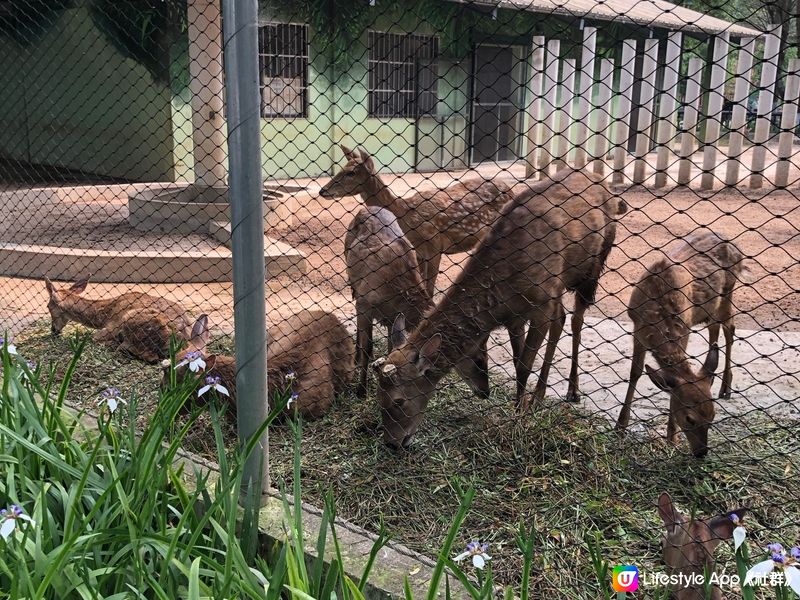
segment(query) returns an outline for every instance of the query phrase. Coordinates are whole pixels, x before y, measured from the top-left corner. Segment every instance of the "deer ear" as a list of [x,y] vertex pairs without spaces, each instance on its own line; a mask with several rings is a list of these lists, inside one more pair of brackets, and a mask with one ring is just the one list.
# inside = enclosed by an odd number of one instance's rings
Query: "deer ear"
[[193,346],[198,349],[202,349],[207,345],[209,337],[208,322],[208,316],[203,313],[194,324],[191,333],[190,341]]
[[671,375],[667,374],[661,369],[657,370],[646,364],[645,367],[648,375],[655,385],[664,391],[671,392],[677,385],[677,383]]
[[658,512],[668,532],[673,533],[677,528],[679,523],[683,521],[681,514],[676,510],[670,496],[667,492],[663,492],[659,497],[658,502]]
[[86,288],[89,282],[89,276],[88,276],[81,279],[76,282],[69,288],[71,292],[73,292],[77,294],[81,294]]
[[405,316],[400,312],[396,317],[393,323],[391,333],[391,340],[393,348],[396,348],[404,344],[407,338]]
[[56,291],[50,279],[46,277],[44,278],[47,291],[51,297],[55,296],[55,291]]
[[431,368],[432,368],[436,357],[441,347],[442,339],[441,334],[437,333],[424,343],[420,349],[417,361],[417,366],[421,374],[423,374]]
[[346,159],[350,160],[351,159],[355,158],[357,156],[355,152],[343,144],[340,144],[340,147]]
[[375,173],[375,167],[373,159],[369,153],[362,149],[359,149],[360,156],[363,163],[369,173]]
[[704,363],[703,366],[703,370],[706,376],[712,378],[715,376],[719,361],[719,346],[715,343],[710,348]]

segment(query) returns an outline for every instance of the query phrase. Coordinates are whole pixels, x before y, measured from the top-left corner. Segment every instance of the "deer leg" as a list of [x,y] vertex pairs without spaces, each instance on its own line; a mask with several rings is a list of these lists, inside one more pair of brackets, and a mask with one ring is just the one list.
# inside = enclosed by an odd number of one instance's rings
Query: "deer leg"
[[566,318],[564,307],[562,302],[559,299],[551,312],[550,326],[548,334],[548,340],[538,381],[533,396],[535,402],[543,400],[546,394],[547,382],[557,346],[562,333]]
[[422,274],[426,289],[430,298],[433,299],[436,285],[436,281],[439,271],[441,259],[441,253],[437,253],[436,255],[423,259],[421,267]]
[[528,408],[528,398],[526,394],[527,381],[529,377],[535,357],[543,341],[547,331],[544,322],[538,323],[531,321],[525,341],[524,350],[520,360],[516,375],[517,391],[516,403],[518,410],[525,412]]
[[672,409],[670,409],[667,426],[667,440],[674,445],[677,445],[679,442],[676,424]]
[[709,345],[709,351],[713,345],[717,343],[719,337],[720,323],[712,323],[708,325]]
[[719,398],[724,399],[730,399],[731,395],[732,375],[732,359],[731,357],[735,331],[735,326],[732,316],[723,323],[723,330],[725,337],[726,343],[725,360],[725,364]]
[[566,398],[566,402],[579,402],[581,396],[579,386],[579,355],[581,340],[582,329],[584,322],[584,318],[588,305],[581,297],[580,294],[576,294],[575,301],[575,309],[571,318],[572,348],[571,365],[568,390]]
[[519,360],[520,362],[524,350],[525,334],[525,321],[521,321],[517,322],[513,322],[507,326],[512,351],[513,361],[515,372],[519,367]]
[[357,306],[357,328],[356,351],[356,363],[358,370],[358,383],[356,393],[358,398],[366,398],[367,390],[368,365],[372,357],[373,331],[373,323],[371,314],[367,311],[362,309]]
[[645,355],[645,349],[634,333],[633,353],[628,387],[625,400],[619,415],[617,423],[617,430],[624,431],[627,427],[630,420],[631,406],[637,383],[643,372]]

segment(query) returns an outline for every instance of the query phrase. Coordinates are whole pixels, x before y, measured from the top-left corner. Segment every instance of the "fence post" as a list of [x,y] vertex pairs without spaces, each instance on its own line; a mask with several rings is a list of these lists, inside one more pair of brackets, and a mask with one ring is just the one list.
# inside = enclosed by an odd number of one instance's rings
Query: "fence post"
[[597,35],[597,29],[593,27],[585,27],[583,31],[583,41],[581,59],[581,69],[578,92],[578,106],[576,118],[576,132],[574,165],[576,169],[583,168],[587,163],[588,121],[591,114],[592,99],[591,97],[594,81],[595,52]]
[[610,118],[614,62],[610,59],[600,59],[597,99],[597,114],[591,147],[594,160],[592,167],[594,174],[605,175],[605,162],[610,134],[609,122]]
[[636,40],[624,40],[622,48],[619,79],[618,100],[614,122],[614,129],[613,168],[612,183],[622,183],[624,179],[624,172],[628,152],[627,148],[630,129],[628,123],[631,112],[636,53]]
[[[239,0],[235,2],[224,2],[225,64],[227,108],[229,123],[229,157],[233,268],[233,289],[236,361],[237,419],[240,444],[246,442],[264,422],[268,413],[266,370],[266,319],[263,217],[263,187],[261,165],[261,135],[257,32],[257,0]],[[242,484],[245,491],[251,486],[264,492],[269,488],[267,435],[266,431],[245,464]]]
[[779,137],[778,160],[776,167],[775,182],[775,187],[786,187],[788,183],[789,172],[791,161],[794,133],[800,97],[800,59],[791,59],[789,65],[781,121],[781,132]]
[[559,87],[559,99],[558,134],[555,141],[555,156],[554,167],[556,171],[568,165],[571,142],[570,134],[573,122],[574,87],[576,66],[574,59],[563,59],[562,64],[562,69]]
[[530,178],[537,172],[537,157],[540,151],[542,100],[542,95],[544,76],[545,40],[544,36],[534,36],[532,44],[531,65],[531,72],[529,80],[529,91],[527,141],[526,177]]
[[642,78],[640,94],[640,106],[638,119],[633,180],[633,184],[643,184],[646,178],[646,156],[651,148],[651,135],[652,115],[655,92],[655,81],[657,66],[657,59],[659,39],[647,39],[645,43],[642,72]]
[[687,80],[684,102],[684,111],[679,156],[679,163],[677,185],[689,185],[693,163],[691,158],[696,149],[697,135],[695,129],[697,124],[700,105],[702,96],[701,81],[704,68],[704,60],[697,58],[691,58],[688,65]]
[[555,121],[557,109],[558,73],[560,49],[560,40],[552,40],[547,43],[547,47],[542,108],[542,118],[543,122],[542,133],[542,145],[539,160],[540,169],[543,176],[549,175],[555,151]]
[[751,175],[749,184],[751,188],[760,188],[763,183],[763,174],[766,158],[766,144],[770,137],[771,117],[777,71],[778,56],[780,45],[781,25],[770,25],[765,41],[758,104],[758,115],[756,123],[751,168]]
[[680,68],[680,59],[682,43],[682,32],[673,32],[668,35],[666,45],[665,68],[658,113],[659,117],[656,134],[657,152],[655,180],[654,184],[657,189],[667,185],[667,171],[673,151],[673,145],[676,131],[678,83]]
[[223,114],[223,90],[220,0],[188,0],[187,5],[187,26],[193,136],[194,172],[196,184],[212,186],[224,185],[225,175],[225,124]]
[[721,128],[721,114],[724,102],[724,87],[727,69],[727,60],[729,49],[729,33],[724,33],[717,36],[714,41],[705,128],[702,171],[700,189],[707,190],[713,188],[717,163],[717,146],[720,142]]
[[747,101],[751,84],[751,70],[756,49],[757,38],[754,37],[740,47],[735,77],[735,85],[730,128],[729,145],[725,181],[726,186],[736,186],[739,182],[739,169],[741,162],[742,151],[747,117]]

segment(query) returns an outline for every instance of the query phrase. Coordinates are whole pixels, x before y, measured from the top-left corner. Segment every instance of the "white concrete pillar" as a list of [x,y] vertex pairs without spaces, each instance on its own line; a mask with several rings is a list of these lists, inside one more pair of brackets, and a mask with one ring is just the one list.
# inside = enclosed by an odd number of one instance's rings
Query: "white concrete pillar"
[[191,103],[192,115],[195,183],[207,185],[225,185],[227,152],[226,141],[226,127],[223,115],[223,69],[220,0],[188,0],[187,9]]
[[542,103],[542,131],[541,150],[539,158],[539,168],[543,177],[547,176],[550,172],[555,150],[555,122],[557,111],[558,71],[559,64],[560,40],[552,40],[547,43],[547,51],[545,65],[544,85]]
[[800,101],[800,59],[792,59],[789,63],[781,121],[781,132],[779,137],[778,158],[774,183],[776,187],[786,187],[788,183],[789,171],[791,163],[792,152],[798,107],[798,101]]
[[529,91],[527,139],[526,176],[530,178],[537,172],[537,159],[541,146],[541,134],[542,124],[541,120],[542,110],[542,95],[544,80],[545,40],[544,36],[533,36],[531,63],[531,72],[529,80]]
[[682,42],[682,32],[671,32],[667,38],[663,81],[659,109],[659,117],[656,134],[657,152],[655,180],[654,184],[657,189],[667,185],[667,170],[674,155],[673,146],[676,133],[678,100],[678,83],[680,67],[680,58]]
[[691,58],[688,65],[687,82],[683,106],[684,110],[679,153],[678,185],[688,185],[691,179],[691,174],[693,163],[691,158],[696,149],[698,139],[696,129],[702,95],[701,83],[704,67],[704,61],[698,58]]
[[585,27],[583,31],[583,41],[581,59],[581,69],[578,92],[578,106],[576,116],[576,131],[574,168],[583,168],[587,163],[587,145],[589,132],[588,123],[591,112],[592,100],[591,96],[594,83],[594,72],[597,29],[593,27]]
[[566,59],[561,61],[562,67],[559,88],[558,134],[555,139],[554,164],[554,170],[557,171],[568,166],[569,156],[571,148],[571,139],[570,134],[573,123],[573,109],[575,94],[574,90],[576,67],[575,59]]
[[712,189],[716,180],[715,173],[717,162],[717,148],[720,143],[721,131],[721,114],[724,102],[724,88],[727,72],[727,62],[729,51],[729,33],[724,33],[715,37],[714,41],[706,118],[701,181],[700,188],[704,190]]
[[599,175],[605,175],[605,161],[611,132],[609,125],[611,118],[611,105],[614,62],[610,59],[600,59],[598,87],[596,95],[596,118],[593,130],[593,137],[590,146],[593,159],[592,168],[593,172]]
[[628,154],[627,147],[630,129],[628,124],[631,117],[632,98],[636,53],[636,40],[624,40],[622,48],[616,108],[614,118],[613,147],[613,166],[612,183],[622,183],[624,179],[624,171],[627,161]]
[[649,39],[645,41],[640,92],[640,106],[638,118],[633,180],[633,184],[643,184],[646,178],[647,163],[646,157],[650,150],[652,145],[651,131],[655,90],[655,84],[659,39]]
[[749,184],[751,188],[760,188],[763,184],[763,174],[766,158],[766,144],[770,137],[771,118],[775,84],[777,76],[778,55],[780,46],[781,25],[769,25],[769,32],[765,36],[764,53],[761,73],[760,90],[758,102],[758,116],[756,122],[751,168],[751,175]]
[[738,55],[735,77],[735,85],[729,137],[728,159],[726,169],[725,182],[726,186],[734,186],[739,184],[739,170],[741,159],[747,115],[747,102],[751,85],[751,71],[756,48],[757,38],[752,38],[740,47]]

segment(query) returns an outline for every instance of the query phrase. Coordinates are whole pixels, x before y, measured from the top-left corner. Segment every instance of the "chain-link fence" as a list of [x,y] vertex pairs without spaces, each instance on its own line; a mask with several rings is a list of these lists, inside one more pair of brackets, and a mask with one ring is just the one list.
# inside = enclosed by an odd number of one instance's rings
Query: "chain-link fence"
[[[800,214],[797,149],[800,11],[794,2],[671,3],[624,1],[560,3],[532,0],[293,0],[259,5],[258,40],[270,390],[293,388],[293,404],[304,417],[303,485],[312,504],[332,489],[341,516],[372,530],[384,520],[398,542],[435,556],[455,509],[454,476],[478,491],[463,534],[489,543],[497,581],[519,584],[521,560],[514,541],[520,521],[536,530],[535,597],[594,597],[586,539],[599,532],[602,554],[614,564],[638,565],[642,584],[660,572],[701,573],[712,564],[713,537],[731,537],[730,529],[677,514],[710,517],[743,505],[751,511],[751,535],[757,543],[798,540],[797,428],[800,363]],[[72,400],[89,405],[109,386],[137,392],[138,419],[145,420],[156,401],[171,333],[187,343],[177,361],[198,361],[235,394],[231,227],[221,5],[219,0],[24,0],[0,4],[0,325],[26,358],[63,369],[77,335],[94,335],[73,380]],[[275,483],[291,477],[292,433],[279,424],[270,430],[270,475]],[[201,419],[188,448],[203,455],[214,447]],[[733,572],[732,553],[724,543],[716,552],[717,572]],[[235,444],[235,418],[225,432]]]

